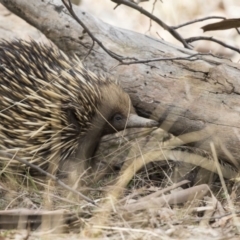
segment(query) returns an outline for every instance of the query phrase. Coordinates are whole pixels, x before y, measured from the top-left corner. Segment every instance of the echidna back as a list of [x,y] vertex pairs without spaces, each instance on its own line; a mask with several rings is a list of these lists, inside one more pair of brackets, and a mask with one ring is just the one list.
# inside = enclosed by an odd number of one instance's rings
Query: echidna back
[[98,86],[100,80],[103,84],[107,84],[107,80],[102,80],[83,68],[82,65],[78,59],[69,60],[67,56],[53,46],[42,45],[33,41],[29,43],[21,40],[12,42],[0,42],[0,118],[1,122],[0,129],[0,142],[1,148],[6,150],[11,153],[23,157],[30,162],[35,161],[40,165],[51,160],[56,154],[60,155],[62,160],[66,159],[74,151],[79,140],[91,125],[91,121],[95,114],[95,110],[99,102],[101,97]]

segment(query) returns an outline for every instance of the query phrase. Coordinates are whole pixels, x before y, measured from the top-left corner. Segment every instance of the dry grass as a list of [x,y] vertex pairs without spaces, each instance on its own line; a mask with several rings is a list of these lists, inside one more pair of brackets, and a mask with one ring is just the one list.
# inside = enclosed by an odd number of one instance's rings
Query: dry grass
[[[0,236],[15,239],[63,238],[72,239],[78,239],[82,237],[86,239],[97,238],[102,239],[200,239],[204,237],[208,239],[218,239],[238,237],[238,214],[234,214],[240,209],[237,203],[238,189],[232,190],[233,182],[224,180],[225,188],[219,179],[206,179],[207,175],[197,171],[193,164],[189,166],[182,162],[162,161],[160,152],[166,149],[172,149],[181,143],[176,138],[159,129],[145,131],[137,129],[128,131],[124,137],[120,137],[121,133],[103,139],[97,154],[93,170],[87,177],[93,181],[83,192],[96,201],[97,207],[86,202],[73,195],[69,196],[69,191],[47,181],[43,178],[35,178],[24,175],[12,175],[8,173],[7,177],[2,177],[1,188],[1,195],[0,227],[10,227],[17,230],[10,230],[2,231]],[[180,177],[175,174],[182,168],[193,172]],[[194,154],[206,157],[206,153],[191,149]],[[156,153],[156,148],[160,149],[158,157],[149,155],[154,149]],[[196,180],[203,179],[201,184],[196,184]],[[96,173],[96,169],[101,173],[101,177]],[[111,147],[106,149],[106,144]],[[188,148],[187,153],[191,153]]]

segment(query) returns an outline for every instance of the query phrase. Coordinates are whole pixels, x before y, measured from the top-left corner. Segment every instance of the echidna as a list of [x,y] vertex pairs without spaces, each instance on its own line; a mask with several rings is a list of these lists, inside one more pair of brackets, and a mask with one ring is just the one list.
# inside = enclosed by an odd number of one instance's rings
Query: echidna
[[[4,41],[0,42],[0,149],[13,155],[11,166],[14,162],[14,155],[41,166],[46,163],[50,163],[55,158],[59,158],[59,161],[66,161],[69,157],[78,161],[83,161],[92,157],[101,137],[105,134],[121,130],[127,127],[156,126],[158,122],[140,117],[135,112],[128,94],[124,92],[120,86],[106,78],[94,74],[84,68],[77,57],[70,58],[54,46],[40,44],[34,41],[28,42],[21,40],[17,40],[10,42]],[[0,159],[6,158],[0,155]]]

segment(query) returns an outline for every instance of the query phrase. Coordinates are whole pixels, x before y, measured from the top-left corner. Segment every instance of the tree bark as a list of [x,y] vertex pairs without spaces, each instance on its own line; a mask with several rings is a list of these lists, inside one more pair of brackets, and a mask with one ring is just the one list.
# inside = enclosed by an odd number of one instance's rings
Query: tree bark
[[[240,65],[227,60],[211,56],[200,56],[194,61],[181,60],[167,61],[159,61],[143,64],[119,65],[119,62],[111,57],[95,43],[93,48],[88,56],[93,41],[82,28],[70,15],[60,0],[42,0],[36,1],[20,0],[0,0],[3,5],[42,32],[61,49],[68,54],[77,54],[87,68],[95,72],[105,72],[117,79],[123,87],[130,95],[134,105],[140,114],[157,120],[161,123],[161,127],[176,135],[202,129],[209,129],[209,137],[197,145],[206,150],[210,150],[209,141],[215,141],[218,153],[222,157],[226,157],[224,146],[240,164],[239,156],[240,152],[239,144],[240,134],[240,85],[238,77],[240,76]],[[173,57],[187,57],[197,52],[170,44],[159,39],[111,26],[85,12],[81,11],[81,7],[74,7],[75,12],[88,28],[102,43],[105,47],[119,55],[139,59],[146,59]]]

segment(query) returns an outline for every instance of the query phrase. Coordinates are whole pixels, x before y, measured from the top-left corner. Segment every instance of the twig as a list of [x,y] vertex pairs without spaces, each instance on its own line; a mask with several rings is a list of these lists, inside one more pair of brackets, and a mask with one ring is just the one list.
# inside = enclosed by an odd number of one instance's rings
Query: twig
[[154,62],[159,61],[173,61],[182,60],[191,61],[195,61],[199,60],[199,58],[195,58],[195,57],[200,56],[210,56],[217,57],[210,53],[198,53],[185,57],[177,57],[161,58],[145,59],[136,60],[136,61],[123,62],[118,65],[125,65],[138,64]]
[[122,4],[130,7],[138,11],[144,15],[148,17],[160,25],[164,30],[168,31],[171,35],[182,43],[185,48],[191,49],[191,47],[189,45],[181,36],[175,29],[169,26],[161,20],[152,14],[136,4],[136,3],[128,1],[129,0],[110,0],[113,2],[117,4],[117,5],[115,8],[120,5]]
[[[93,42],[97,42],[100,47],[113,58],[121,62],[124,60],[133,60],[136,58],[129,58],[127,57],[125,58],[120,55],[117,54],[109,50],[103,45],[101,41],[96,38],[88,28],[78,17],[75,13],[72,7],[72,4],[70,0],[62,0],[63,3],[71,15],[83,28],[89,35],[93,41]],[[91,50],[94,44],[93,44],[91,48],[89,49]]]
[[184,23],[177,26],[172,26],[173,29],[178,29],[180,28],[194,23],[203,21],[211,19],[226,19],[225,17],[217,16],[209,16],[211,17],[206,17],[198,19]]
[[238,48],[236,48],[221,41],[212,37],[202,36],[197,36],[199,37],[194,37],[188,38],[185,40],[189,43],[194,42],[194,41],[205,40],[215,42],[223,46],[239,53],[240,53],[240,49]]
[[[153,14],[155,8],[156,2],[157,4],[157,0],[154,0],[153,6],[152,7],[151,14]],[[150,32],[152,25],[152,19],[150,19],[149,28],[147,31],[148,32]]]

